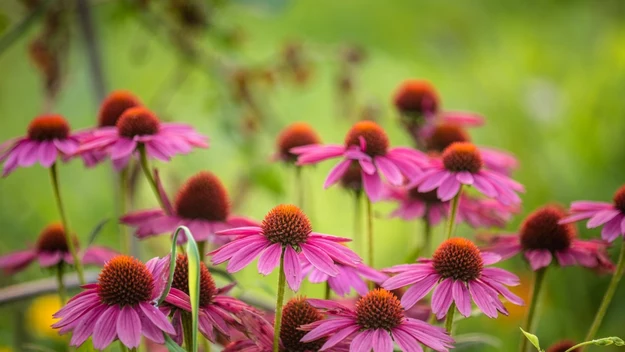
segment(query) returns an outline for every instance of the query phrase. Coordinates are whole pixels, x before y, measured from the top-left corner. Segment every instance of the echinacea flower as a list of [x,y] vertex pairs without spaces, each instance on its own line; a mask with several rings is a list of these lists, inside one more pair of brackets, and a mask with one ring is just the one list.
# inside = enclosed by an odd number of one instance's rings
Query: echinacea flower
[[564,340],[555,343],[549,347],[546,351],[547,352],[577,352],[581,350],[582,349],[577,348],[570,350],[573,347],[577,345],[576,343],[570,340]]
[[350,239],[313,232],[309,219],[299,208],[293,205],[283,204],[275,207],[265,216],[260,227],[244,227],[221,231],[217,235],[226,235],[235,237],[231,242],[210,253],[214,265],[229,261],[226,269],[230,272],[236,272],[244,268],[258,256],[258,272],[264,275],[270,274],[279,264],[283,255],[284,261],[284,271],[288,285],[294,291],[299,290],[302,279],[300,252],[313,267],[330,276],[335,276],[339,274],[338,264],[349,265],[353,266],[361,262],[361,258],[341,243],[351,241]]
[[304,276],[308,275],[308,280],[312,283],[320,283],[327,282],[330,289],[340,296],[345,296],[349,294],[353,288],[361,296],[366,294],[369,290],[365,279],[375,283],[380,284],[386,280],[388,276],[364,264],[360,263],[353,266],[349,266],[337,264],[339,273],[335,276],[331,276],[317,269],[306,260],[302,258],[304,262],[302,266],[302,272]]
[[517,234],[484,237],[488,243],[485,250],[499,254],[504,259],[509,258],[521,252],[534,271],[549,266],[554,256],[560,266],[569,266],[577,264],[602,271],[611,271],[613,267],[607,254],[607,244],[600,241],[585,241],[577,238],[575,227],[568,223],[560,223],[565,217],[565,213],[559,206],[547,205],[532,212],[523,222]]
[[345,341],[349,342],[351,352],[368,352],[372,349],[376,352],[392,352],[395,343],[404,351],[421,351],[420,343],[425,345],[436,351],[442,352],[452,348],[453,340],[442,328],[433,326],[421,321],[406,317],[399,299],[392,293],[383,289],[375,289],[359,299],[354,310],[332,301],[328,301],[312,299],[308,301],[312,306],[326,311],[328,317],[323,320],[301,327],[309,331],[300,341],[309,342],[321,339],[327,339],[319,351],[325,351],[340,343]]
[[29,167],[37,163],[46,168],[50,168],[57,160],[60,155],[63,159],[61,160],[67,160],[75,153],[79,146],[79,141],[77,137],[70,132],[70,127],[65,118],[60,115],[42,115],[32,120],[28,127],[26,136],[13,139],[6,142],[0,145],[0,163],[4,163],[3,172],[3,177],[7,176],[18,167]]
[[125,109],[114,127],[101,127],[89,137],[83,140],[79,152],[104,151],[111,158],[116,169],[120,170],[126,166],[130,158],[137,152],[139,148],[143,148],[148,157],[168,162],[175,154],[188,154],[194,147],[201,148],[208,148],[207,138],[194,130],[191,126],[177,123],[163,123],[147,108],[140,106]]
[[423,174],[412,181],[410,186],[418,186],[419,192],[428,192],[436,189],[438,198],[444,201],[449,201],[457,195],[462,185],[472,186],[479,192],[488,197],[496,199],[505,205],[516,204],[520,203],[520,199],[516,192],[524,192],[523,186],[509,178],[505,175],[488,169],[484,163],[479,149],[474,144],[457,142],[446,148],[442,155],[441,159],[432,159],[429,166]]
[[587,228],[595,228],[603,225],[601,233],[602,238],[608,242],[612,242],[619,236],[625,236],[625,186],[621,186],[614,195],[613,199],[613,203],[588,201],[577,201],[572,203],[570,209],[570,214],[559,222],[563,224],[589,219],[587,223]]
[[352,160],[360,163],[363,188],[370,200],[374,202],[380,200],[383,189],[381,174],[393,185],[402,185],[407,178],[413,178],[421,173],[421,168],[428,163],[427,157],[418,151],[403,147],[389,148],[389,141],[386,133],[377,123],[370,121],[362,121],[355,124],[347,134],[344,145],[311,145],[298,147],[291,149],[292,153],[298,155],[298,165],[313,164],[325,160],[338,157],[344,158],[331,171],[327,177],[323,187],[328,188],[341,180],[352,164]]
[[90,336],[96,349],[102,350],[118,339],[128,348],[138,348],[142,336],[158,343],[164,343],[163,331],[174,335],[175,331],[165,314],[152,304],[162,293],[166,285],[169,259],[153,258],[145,264],[134,258],[120,254],[107,262],[100,274],[97,283],[82,286],[85,290],[72,298],[64,307],[53,315],[60,320],[52,326],[62,334],[72,332],[70,346],[81,346]]
[[[0,269],[9,274],[15,273],[24,269],[34,261],[37,260],[41,268],[55,267],[60,264],[64,263],[70,265],[74,264],[73,258],[68,248],[66,236],[63,226],[59,223],[52,223],[44,228],[41,233],[34,248],[20,251],[0,256]],[[83,264],[102,265],[117,254],[115,251],[104,247],[94,246],[90,246],[81,254],[81,261]],[[78,244],[76,238],[72,237],[76,246]]]
[[[253,309],[244,303],[232,297],[223,295],[231,289],[233,285],[218,289],[213,278],[205,264],[201,261],[200,266],[199,320],[198,325],[199,331],[211,342],[216,343],[216,331],[226,336],[230,336],[231,328],[240,326],[239,321],[235,316],[243,311]],[[188,256],[180,254],[176,258],[176,263],[172,285],[169,293],[165,300],[166,304],[161,305],[160,310],[167,315],[172,317],[172,324],[177,332],[173,338],[181,346],[184,337],[183,324],[183,319],[191,319],[191,307],[188,283]]]
[[[148,237],[168,233],[173,233],[178,227],[183,225],[189,228],[196,241],[206,241],[215,242],[214,233],[234,227],[249,226],[256,226],[257,222],[244,218],[231,215],[230,203],[227,191],[218,177],[208,171],[201,171],[188,179],[179,190],[173,206],[170,206],[170,201],[163,192],[162,197],[168,211],[161,209],[140,210],[125,215],[120,218],[121,223],[137,228],[135,233],[137,237],[142,239]],[[182,244],[186,242],[186,236],[180,236],[177,241]]]
[[309,145],[315,145],[320,143],[320,138],[310,124],[303,122],[296,122],[284,128],[278,136],[276,143],[277,151],[273,157],[273,160],[279,160],[287,164],[295,164],[297,159],[297,155],[291,152],[292,148]]
[[432,311],[438,319],[444,318],[447,314],[451,304],[455,302],[457,309],[463,316],[468,317],[471,313],[471,301],[475,302],[478,308],[486,315],[491,318],[496,318],[499,312],[508,315],[507,310],[498,298],[500,294],[513,304],[522,305],[523,301],[504,286],[515,286],[519,284],[519,280],[517,276],[503,269],[486,267],[499,261],[501,257],[493,253],[481,252],[470,240],[463,238],[452,238],[442,243],[434,253],[431,259],[423,259],[415,264],[407,264],[395,266],[382,271],[397,274],[382,284],[384,288],[391,290],[406,286],[412,285],[403,295],[401,301],[403,307],[408,309],[434,289],[431,301]]

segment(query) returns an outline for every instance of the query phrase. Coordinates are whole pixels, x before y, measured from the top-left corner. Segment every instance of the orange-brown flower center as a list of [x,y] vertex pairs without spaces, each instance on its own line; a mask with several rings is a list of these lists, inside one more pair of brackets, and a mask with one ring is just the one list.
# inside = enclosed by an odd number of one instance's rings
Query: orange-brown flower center
[[616,208],[622,212],[625,213],[625,185],[624,185],[616,192],[613,198],[614,203]]
[[401,84],[396,93],[394,99],[394,105],[401,113],[419,116],[428,115],[437,113],[439,106],[439,97],[434,87],[430,82],[423,80],[407,80]]
[[347,147],[352,146],[361,146],[360,138],[362,137],[366,141],[365,153],[371,156],[385,155],[389,146],[389,141],[386,132],[376,123],[372,121],[360,121],[353,125],[347,134],[345,140],[345,144]]
[[290,149],[301,146],[315,144],[320,144],[320,139],[315,131],[308,123],[300,122],[296,122],[286,127],[279,135],[277,141],[277,146],[279,153],[283,160],[293,162],[297,159],[297,156],[291,153]]
[[113,91],[103,102],[98,113],[98,123],[99,127],[112,126],[116,126],[117,122],[121,116],[127,109],[139,106],[141,105],[140,100],[128,91]]
[[404,310],[399,299],[392,293],[384,289],[379,288],[369,292],[368,294],[362,297],[357,301],[356,306],[357,324],[363,329],[371,330],[376,329],[382,329],[391,330],[400,324],[404,318]]
[[[65,252],[69,252],[67,241],[64,229],[61,223],[53,223],[44,228],[40,234],[37,243],[36,247],[39,252],[54,252],[58,251]],[[74,244],[77,245],[77,241],[74,236]]]
[[569,248],[574,238],[576,237],[575,228],[572,224],[557,224],[566,214],[559,206],[549,205],[538,209],[529,215],[524,221],[521,227],[520,234],[520,241],[524,250],[535,250],[540,249],[552,251],[556,251]]
[[450,171],[457,172],[467,171],[471,173],[476,173],[481,169],[483,162],[479,151],[475,145],[467,142],[456,142],[447,147],[442,154],[442,160],[445,168]]
[[282,323],[280,333],[280,338],[286,352],[302,352],[319,351],[325,342],[325,339],[316,340],[311,342],[305,343],[300,342],[301,339],[307,332],[298,329],[303,325],[309,324],[324,319],[323,315],[315,308],[310,305],[304,297],[295,297],[284,306],[282,316]]
[[288,204],[283,204],[275,207],[266,215],[262,222],[262,230],[267,239],[273,243],[278,243],[285,245],[297,246],[306,241],[309,235],[312,231],[312,227],[308,218],[297,206]]
[[154,284],[152,275],[143,262],[132,257],[124,255],[119,255],[107,262],[101,272],[98,279],[98,292],[100,299],[103,303],[109,305],[128,306],[134,306],[141,302],[147,302],[150,300]]
[[[569,349],[577,344],[572,341],[568,340],[563,340],[565,341],[560,341],[554,344],[546,350],[548,351],[546,352],[565,352],[569,350]],[[571,351],[573,352],[577,352],[581,350],[582,349],[577,348]]]
[[480,277],[483,267],[483,261],[479,250],[475,244],[469,240],[464,238],[452,238],[442,243],[434,253],[432,258],[434,269],[444,278],[452,278],[456,280],[468,281],[476,279]]
[[154,114],[145,107],[137,106],[125,110],[119,119],[116,124],[119,135],[124,137],[131,138],[136,136],[153,135],[159,131],[160,127],[160,121]]
[[178,192],[175,202],[175,210],[177,215],[189,219],[200,219],[208,221],[214,221],[223,222],[227,220],[230,210],[230,204],[227,192],[218,177],[211,173],[206,171],[202,171],[188,179]]
[[30,122],[27,132],[28,138],[32,140],[43,141],[57,139],[64,139],[68,138],[70,131],[70,127],[66,119],[59,115],[44,115],[37,117]]
[[[211,303],[217,292],[216,284],[205,264],[201,261],[200,266],[200,288],[199,307],[205,307]],[[189,295],[188,276],[188,256],[180,254],[176,258],[176,265],[172,286],[173,287]]]
[[426,146],[429,151],[443,152],[447,147],[456,142],[470,142],[470,138],[467,132],[459,126],[452,124],[439,124],[433,131],[426,141]]

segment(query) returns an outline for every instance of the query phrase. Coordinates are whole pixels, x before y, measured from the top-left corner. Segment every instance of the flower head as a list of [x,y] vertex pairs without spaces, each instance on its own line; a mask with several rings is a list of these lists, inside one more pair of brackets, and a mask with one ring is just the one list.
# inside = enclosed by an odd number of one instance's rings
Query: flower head
[[[35,260],[38,260],[40,267],[45,268],[54,267],[60,264],[66,264],[71,265],[74,263],[73,258],[68,248],[66,236],[63,226],[59,223],[52,223],[45,227],[41,232],[34,248],[16,252],[0,256],[0,268],[10,274],[15,273],[24,269]],[[112,250],[104,247],[90,246],[83,252],[78,254],[82,256],[80,261],[84,264],[101,265],[117,254]],[[72,237],[75,247],[79,246],[76,237]]]
[[497,254],[482,252],[469,240],[462,238],[452,238],[442,243],[434,253],[431,260],[421,260],[416,264],[397,265],[384,271],[397,274],[382,284],[384,288],[391,290],[405,286],[412,285],[403,295],[401,301],[405,309],[410,308],[434,289],[432,297],[432,311],[440,320],[445,316],[454,301],[458,310],[465,318],[471,314],[471,299],[476,303],[477,307],[489,317],[496,318],[499,312],[508,315],[507,311],[499,299],[500,294],[513,304],[522,305],[523,301],[518,297],[510,292],[505,286],[514,286],[520,284],[517,276],[502,269],[486,267],[497,262],[501,259]]
[[317,133],[308,123],[302,122],[297,122],[288,126],[281,131],[276,141],[277,153],[273,158],[293,165],[297,159],[297,155],[289,151],[293,148],[302,146],[320,144],[320,139]]
[[587,228],[595,228],[603,225],[601,233],[602,238],[610,243],[620,236],[625,236],[625,185],[617,190],[613,197],[613,203],[604,202],[584,201],[572,202],[570,209],[570,215],[559,221],[563,224],[588,219]]
[[284,204],[275,207],[266,215],[260,227],[250,226],[221,231],[219,235],[235,236],[234,240],[210,253],[214,265],[229,261],[226,269],[230,272],[237,272],[250,264],[259,254],[258,265],[259,274],[268,275],[280,264],[282,257],[284,262],[284,271],[288,285],[294,291],[298,290],[302,280],[302,258],[308,261],[313,267],[330,276],[335,276],[339,274],[337,263],[350,266],[360,263],[361,259],[354,253],[339,243],[351,241],[346,238],[341,238],[314,232],[307,216],[297,206]]
[[0,163],[4,163],[3,172],[3,178],[19,167],[29,167],[36,163],[38,163],[46,168],[51,167],[57,160],[60,155],[64,161],[69,159],[79,147],[79,140],[76,135],[71,134],[70,127],[66,119],[60,115],[41,115],[32,120],[28,126],[26,136],[13,139],[6,142],[0,145]]
[[132,108],[137,107],[142,105],[138,98],[128,91],[118,90],[119,91],[114,91],[105,98],[100,107],[98,114],[98,127],[107,127],[116,126],[119,119],[126,110]]
[[403,114],[410,115],[417,117],[430,116],[434,116],[439,110],[440,101],[439,96],[434,86],[429,81],[412,79],[414,80],[407,80],[401,83],[394,96],[394,104],[397,110]]
[[465,129],[460,126],[453,124],[438,124],[433,130],[426,140],[426,150],[441,153],[450,145],[457,142],[471,142],[470,136]]
[[325,350],[333,347],[342,342],[348,341],[351,351],[369,351],[373,349],[377,352],[392,352],[395,342],[403,351],[418,351],[420,342],[436,351],[447,351],[452,347],[453,339],[441,328],[432,326],[424,322],[407,317],[399,299],[392,293],[383,289],[375,289],[359,299],[354,310],[335,302],[319,300],[308,300],[312,306],[326,311],[328,318],[320,321],[303,326],[302,329],[310,331],[300,341],[309,342],[321,339],[327,339],[320,350]]
[[546,267],[551,263],[554,255],[560,266],[568,266],[577,264],[602,271],[611,271],[613,266],[607,254],[607,244],[600,241],[584,241],[577,238],[575,227],[568,223],[562,223],[566,213],[558,206],[548,205],[536,210],[525,218],[517,234],[511,235],[492,236],[486,239],[489,243],[485,249],[499,254],[504,258],[508,258],[522,252],[534,271]]
[[74,297],[53,316],[61,320],[53,325],[62,334],[73,331],[70,345],[79,346],[92,336],[95,349],[104,349],[116,339],[129,348],[139,347],[142,335],[158,343],[164,343],[163,331],[174,335],[174,329],[163,313],[151,303],[161,295],[166,283],[168,259],[153,258],[146,265],[132,257],[120,255],[107,262],[100,274],[97,283],[84,285],[84,291]]

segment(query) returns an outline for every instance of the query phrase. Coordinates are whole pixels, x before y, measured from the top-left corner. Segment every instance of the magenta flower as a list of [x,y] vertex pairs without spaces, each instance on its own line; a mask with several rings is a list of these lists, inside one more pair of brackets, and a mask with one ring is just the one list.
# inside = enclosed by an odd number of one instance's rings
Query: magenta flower
[[463,316],[468,317],[471,313],[471,299],[475,302],[478,308],[489,317],[494,318],[498,317],[498,311],[507,315],[507,310],[498,298],[500,294],[513,304],[523,305],[523,301],[504,286],[515,286],[519,284],[519,280],[517,276],[502,269],[484,267],[500,261],[501,257],[492,253],[482,252],[469,240],[462,238],[453,238],[443,242],[435,252],[431,260],[421,260],[416,264],[407,264],[395,266],[383,271],[398,274],[382,284],[385,289],[392,290],[409,285],[413,285],[403,295],[401,301],[403,307],[408,309],[434,289],[431,302],[432,311],[438,319],[444,318],[453,302]]
[[615,194],[613,198],[613,203],[586,201],[579,201],[571,203],[570,214],[559,222],[562,224],[570,223],[586,219],[590,219],[587,223],[587,228],[595,228],[603,225],[601,233],[602,238],[608,242],[612,242],[619,236],[625,236],[625,186],[622,186]]
[[303,278],[301,268],[302,260],[297,253],[302,253],[303,257],[310,262],[313,267],[330,276],[335,276],[339,274],[338,264],[349,265],[353,266],[361,262],[361,258],[341,243],[351,241],[349,239],[313,232],[310,222],[306,215],[296,206],[283,204],[275,207],[266,215],[260,227],[244,227],[221,231],[218,235],[236,236],[231,242],[210,253],[214,265],[229,261],[226,269],[230,272],[237,272],[250,264],[259,254],[258,265],[258,272],[264,275],[268,275],[279,265],[281,256],[284,256],[284,271],[288,285],[294,291],[298,290]]
[[161,259],[155,258],[145,264],[132,257],[120,255],[107,262],[100,274],[97,283],[84,285],[85,290],[72,298],[64,307],[53,315],[60,320],[54,324],[52,328],[59,329],[59,334],[73,333],[70,342],[70,346],[79,346],[92,336],[94,348],[101,350],[105,348],[118,338],[128,348],[138,348],[142,336],[158,343],[164,343],[163,332],[174,334],[174,329],[166,316],[152,304],[161,294],[165,287],[168,273],[168,258]]
[[[54,267],[62,263],[72,265],[74,262],[67,245],[66,235],[62,225],[58,223],[53,223],[44,228],[39,236],[36,246],[31,249],[16,252],[0,256],[0,269],[3,269],[5,273],[12,274],[22,270],[32,263],[34,260],[38,260],[40,267],[45,268]],[[115,251],[104,247],[94,246],[89,246],[82,254],[81,260],[82,264],[102,265],[117,254]],[[77,245],[76,237],[74,237],[75,244]]]
[[[136,236],[141,239],[165,233],[172,233],[181,225],[187,226],[191,231],[196,241],[208,241],[215,244],[215,233],[229,228],[245,226],[258,226],[253,220],[230,215],[230,202],[227,191],[217,176],[207,171],[202,171],[188,179],[179,191],[172,207],[170,202],[163,190],[161,190],[161,197],[168,211],[161,209],[142,210],[130,213],[120,218],[120,222],[136,228]],[[183,235],[178,238],[178,243],[185,243],[187,238]],[[159,177],[154,177],[161,188]]]
[[380,200],[383,190],[383,185],[380,173],[393,185],[402,185],[406,178],[413,177],[421,173],[421,168],[428,164],[427,156],[413,149],[401,147],[389,149],[389,142],[385,131],[373,121],[362,121],[355,124],[347,134],[344,145],[312,145],[293,148],[291,152],[299,156],[297,165],[313,164],[330,158],[343,157],[342,161],[334,167],[326,179],[324,187],[328,188],[341,180],[342,176],[347,173],[353,161],[358,161],[361,167],[362,185],[369,199],[374,202]]
[[571,224],[561,223],[565,216],[564,211],[557,206],[549,205],[536,210],[526,218],[517,234],[486,237],[488,244],[485,250],[500,254],[504,260],[521,252],[534,271],[546,267],[551,263],[554,256],[560,266],[569,266],[577,264],[602,271],[610,271],[614,268],[607,254],[607,244],[600,241],[585,241],[577,239],[576,230]]
[[67,160],[75,153],[79,146],[79,140],[76,135],[70,134],[70,127],[66,119],[59,115],[42,115],[32,120],[29,125],[26,136],[13,139],[6,142],[0,145],[0,163],[4,163],[3,172],[3,177],[7,176],[18,167],[29,167],[37,163],[46,168],[50,168],[57,160],[60,155],[64,161]]
[[174,123],[163,123],[150,111],[146,107],[137,106],[125,110],[117,122],[115,127],[102,127],[92,132],[91,136],[85,137],[79,150],[80,153],[91,153],[95,151],[105,152],[111,158],[116,169],[120,170],[126,166],[131,156],[135,154],[138,148],[145,148],[148,157],[154,158],[164,161],[169,161],[175,154],[188,154],[194,147],[203,148],[208,148],[206,137],[196,132],[191,126]]
[[339,273],[335,276],[331,276],[314,267],[309,261],[299,256],[302,261],[302,272],[304,276],[308,275],[308,280],[312,283],[320,283],[327,282],[330,288],[339,296],[345,296],[349,294],[352,288],[361,296],[365,295],[369,291],[366,279],[379,285],[386,280],[388,276],[364,264],[360,263],[354,266],[350,266],[339,264],[337,266]]
[[325,351],[342,342],[348,341],[351,352],[368,352],[372,350],[379,352],[392,352],[394,343],[396,343],[402,351],[421,351],[420,343],[440,352],[445,351],[452,347],[453,339],[441,328],[432,326],[422,321],[406,317],[402,306],[398,298],[392,293],[383,289],[376,289],[359,299],[354,310],[332,301],[317,300],[313,299],[309,300],[312,306],[327,311],[327,319],[303,326],[302,329],[310,330],[300,341],[309,342],[327,338],[320,350]]
[[430,166],[423,174],[412,181],[410,186],[418,186],[419,192],[428,192],[436,189],[438,198],[444,201],[449,201],[457,195],[462,185],[473,186],[478,191],[488,197],[496,199],[505,205],[517,204],[521,201],[516,192],[524,192],[523,186],[504,175],[484,167],[483,159],[477,147],[470,143],[454,143],[446,148],[442,156],[441,160],[433,159]]

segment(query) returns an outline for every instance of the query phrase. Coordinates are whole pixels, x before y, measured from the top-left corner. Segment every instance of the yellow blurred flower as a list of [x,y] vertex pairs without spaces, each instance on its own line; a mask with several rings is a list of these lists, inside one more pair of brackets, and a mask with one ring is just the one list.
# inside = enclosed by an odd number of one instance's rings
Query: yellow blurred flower
[[51,316],[61,308],[61,302],[59,296],[51,294],[39,297],[34,300],[28,309],[27,314],[27,320],[32,331],[37,337],[48,338],[58,340],[63,340],[64,338],[57,333],[59,332],[51,327],[57,320]]
[[0,352],[13,352],[13,350],[9,347],[0,346]]

